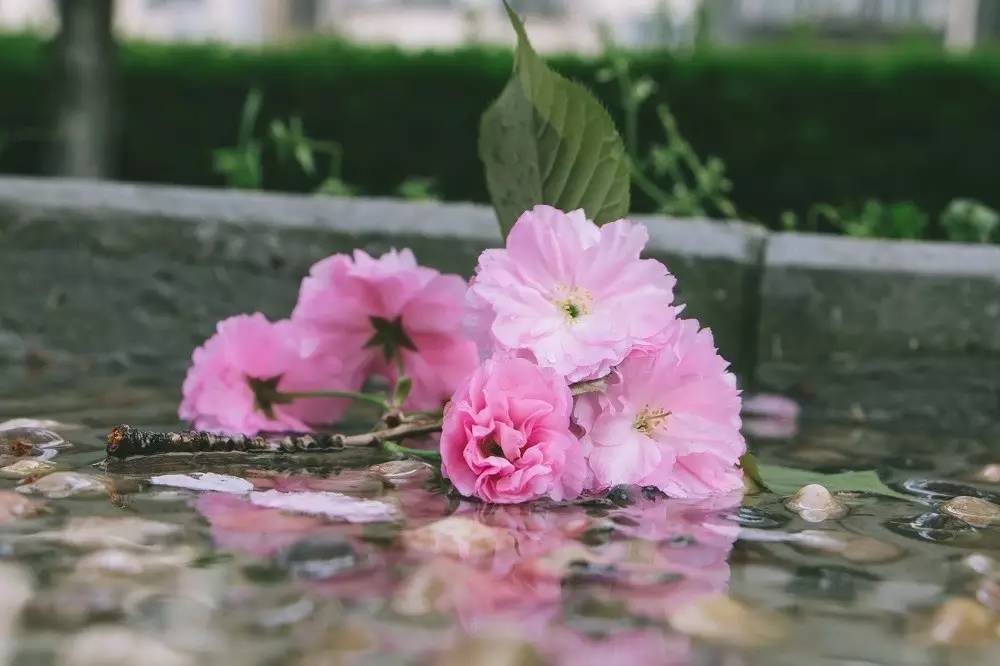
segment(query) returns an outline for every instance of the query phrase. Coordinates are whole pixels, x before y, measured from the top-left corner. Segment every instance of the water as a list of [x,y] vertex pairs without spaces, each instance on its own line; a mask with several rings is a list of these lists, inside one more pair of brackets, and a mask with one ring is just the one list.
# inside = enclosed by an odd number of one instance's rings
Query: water
[[[811,524],[785,508],[780,498],[767,493],[694,502],[673,501],[640,489],[617,489],[608,496],[570,505],[484,506],[441,494],[426,469],[412,463],[376,467],[388,459],[374,450],[296,458],[226,456],[170,457],[101,465],[105,432],[119,421],[161,430],[177,428],[175,383],[97,377],[84,372],[36,376],[8,372],[0,383],[0,419],[40,417],[66,424],[52,428],[73,446],[51,449],[44,437],[31,455],[98,480],[90,494],[53,499],[36,496],[14,516],[0,504],[0,659],[20,664],[461,664],[465,665],[768,664],[1000,664],[999,584],[1000,526],[975,527],[940,511],[940,503],[958,494],[997,500],[1000,485],[975,478],[986,465],[1000,462],[995,436],[972,437],[868,430],[840,425],[809,425],[793,439],[752,442],[761,460],[817,469],[877,468],[886,482],[915,499],[847,498],[851,509],[844,519]],[[250,479],[259,490],[334,491],[387,506],[399,517],[393,521],[351,523],[260,508],[243,496],[148,485],[150,475],[209,471]],[[23,496],[9,492],[20,481],[1,479],[7,505]]]

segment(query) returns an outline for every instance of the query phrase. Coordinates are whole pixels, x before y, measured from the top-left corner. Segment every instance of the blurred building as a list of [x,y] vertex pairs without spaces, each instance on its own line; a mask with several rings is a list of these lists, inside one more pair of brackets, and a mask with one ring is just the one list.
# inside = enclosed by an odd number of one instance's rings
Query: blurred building
[[[684,45],[702,35],[720,43],[742,43],[784,36],[807,29],[819,38],[852,41],[882,40],[915,32],[936,36],[955,48],[966,48],[994,32],[1000,23],[1000,0],[511,0],[511,4],[529,20],[533,42],[539,50],[592,52],[600,49],[605,34],[621,45],[636,47]],[[509,43],[513,38],[499,0],[115,0],[115,28],[122,35],[164,41],[218,41],[242,45],[292,40],[314,35],[336,35],[357,41],[396,44],[408,48],[449,47],[471,43]],[[0,0],[0,27],[51,30],[56,20],[53,0]]]

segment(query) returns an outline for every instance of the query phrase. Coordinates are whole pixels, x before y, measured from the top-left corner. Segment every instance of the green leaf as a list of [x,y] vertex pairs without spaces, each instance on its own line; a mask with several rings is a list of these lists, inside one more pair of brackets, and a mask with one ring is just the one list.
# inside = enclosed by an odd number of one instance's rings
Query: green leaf
[[913,497],[895,491],[883,484],[874,470],[853,471],[829,474],[782,466],[757,464],[751,455],[749,465],[746,456],[741,460],[745,472],[761,485],[776,494],[785,496],[793,494],[805,485],[814,484],[822,485],[832,492],[864,492],[913,501]]
[[630,175],[624,145],[609,114],[585,88],[552,71],[532,49],[522,22],[515,12],[504,3],[518,39],[513,74],[501,95],[483,115],[480,126],[479,153],[485,166],[487,184],[504,237],[522,213],[537,204],[548,204],[567,211],[583,208],[589,218],[600,224],[624,217],[629,209]]

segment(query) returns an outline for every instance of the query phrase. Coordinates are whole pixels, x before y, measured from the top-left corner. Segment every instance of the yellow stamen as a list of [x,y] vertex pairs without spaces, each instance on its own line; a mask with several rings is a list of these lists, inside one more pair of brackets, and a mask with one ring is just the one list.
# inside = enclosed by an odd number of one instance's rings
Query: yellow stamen
[[670,415],[670,412],[661,408],[654,409],[646,406],[636,417],[633,423],[633,427],[647,436],[651,436],[656,431],[662,428]]
[[556,288],[553,301],[556,305],[564,314],[569,321],[574,321],[585,315],[589,314],[593,298],[592,294],[587,289],[580,287],[575,287],[571,288],[561,285]]

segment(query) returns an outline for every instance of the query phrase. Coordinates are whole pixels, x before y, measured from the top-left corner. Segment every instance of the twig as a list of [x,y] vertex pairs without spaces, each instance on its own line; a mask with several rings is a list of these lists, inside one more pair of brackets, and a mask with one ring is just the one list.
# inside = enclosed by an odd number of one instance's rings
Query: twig
[[396,426],[365,433],[350,435],[335,433],[314,433],[290,434],[276,439],[259,436],[227,435],[196,431],[159,433],[139,430],[127,425],[120,425],[113,428],[107,436],[106,454],[110,457],[122,459],[130,457],[177,453],[230,452],[287,454],[338,451],[348,447],[372,446],[396,440],[439,432],[442,424],[440,419],[427,421],[406,422]]

